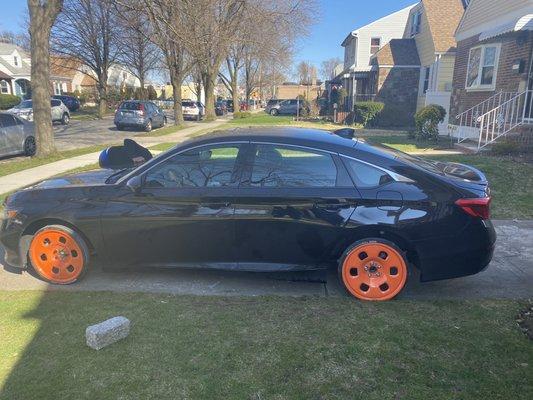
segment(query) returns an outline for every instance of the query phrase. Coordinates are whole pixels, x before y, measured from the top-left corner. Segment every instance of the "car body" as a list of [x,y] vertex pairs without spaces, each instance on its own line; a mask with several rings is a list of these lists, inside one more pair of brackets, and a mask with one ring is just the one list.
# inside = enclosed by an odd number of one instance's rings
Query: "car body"
[[0,112],[0,157],[20,154],[24,154],[28,156],[32,156],[35,154],[36,146],[33,123],[24,120],[10,113],[6,113]]
[[234,111],[234,107],[233,100],[231,99],[227,99],[229,100],[225,100],[226,104],[227,111],[233,113]]
[[270,100],[264,111],[273,116],[278,115],[294,115],[301,114],[303,110],[309,110],[308,104],[304,100],[292,99],[287,100]]
[[215,114],[218,116],[223,116],[227,114],[227,108],[226,103],[224,100],[220,100],[220,101],[215,102]]
[[182,103],[182,110],[184,119],[188,119],[193,120],[202,119],[205,114],[205,110],[203,104],[200,102],[189,100],[183,100]]
[[[52,122],[60,122],[64,125],[67,125],[70,121],[70,112],[66,105],[62,101],[58,99],[53,98],[51,101],[51,116]],[[20,118],[24,119],[28,121],[33,121],[33,103],[31,99],[29,100],[24,100],[16,106],[6,111]]]
[[126,128],[142,129],[149,132],[154,128],[165,126],[167,121],[164,111],[151,101],[133,100],[128,100],[121,103],[115,112],[114,123],[118,130],[122,130]]
[[[6,216],[0,231],[0,243],[5,247],[7,264],[25,269],[28,251],[35,242],[35,235],[51,223],[75,231],[91,254],[96,253],[110,266],[210,268],[249,271],[302,271],[337,268],[347,289],[350,284],[343,279],[371,279],[373,296],[357,295],[357,288],[348,292],[362,299],[381,300],[393,297],[405,284],[408,265],[419,269],[422,282],[468,275],[482,271],[491,260],[496,234],[488,215],[489,189],[484,175],[473,168],[456,163],[434,163],[385,147],[370,146],[360,139],[354,140],[323,131],[297,128],[249,128],[209,134],[185,142],[135,169],[117,172],[102,170],[47,180],[13,194],[5,202]],[[387,278],[378,269],[384,267],[391,273],[390,288],[378,280]],[[354,270],[353,264],[366,260],[371,256],[371,263]],[[39,249],[32,259],[39,265]],[[378,262],[385,253],[387,260]]]
[[76,97],[65,95],[55,95],[51,97],[62,101],[64,105],[68,108],[70,112],[74,112],[80,109],[80,102]]

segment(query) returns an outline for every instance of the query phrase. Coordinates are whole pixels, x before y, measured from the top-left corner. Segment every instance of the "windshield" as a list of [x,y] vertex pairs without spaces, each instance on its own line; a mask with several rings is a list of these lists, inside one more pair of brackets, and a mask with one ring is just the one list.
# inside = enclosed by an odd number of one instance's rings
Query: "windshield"
[[120,109],[127,110],[140,110],[141,108],[141,103],[133,102],[124,102],[120,105]]
[[14,108],[23,109],[28,108],[32,108],[32,101],[30,100],[27,100],[23,101]]

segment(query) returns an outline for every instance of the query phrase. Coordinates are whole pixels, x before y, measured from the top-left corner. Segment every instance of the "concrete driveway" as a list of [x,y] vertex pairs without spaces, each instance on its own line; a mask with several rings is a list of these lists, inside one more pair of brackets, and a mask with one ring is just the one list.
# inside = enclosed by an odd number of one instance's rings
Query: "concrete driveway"
[[[204,295],[237,295],[250,296],[269,295],[292,296],[347,296],[333,271],[323,275],[276,275],[218,271],[184,270],[132,270],[108,271],[98,267],[91,270],[82,282],[68,286],[51,286],[34,277],[28,272],[16,273],[5,267],[0,269],[0,290],[55,290],[80,291],[99,290]],[[420,284],[413,275],[399,298],[408,299],[462,299],[485,298],[533,298],[533,221],[495,221],[498,237],[494,259],[486,270],[476,275],[457,279]]]

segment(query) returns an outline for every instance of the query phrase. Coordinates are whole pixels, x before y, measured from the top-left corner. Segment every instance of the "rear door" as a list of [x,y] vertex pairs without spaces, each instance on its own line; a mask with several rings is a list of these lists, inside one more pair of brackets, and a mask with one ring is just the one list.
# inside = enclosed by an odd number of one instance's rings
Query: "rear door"
[[7,147],[6,135],[5,130],[3,126],[3,116],[6,114],[0,114],[0,157],[9,153],[9,151]]
[[52,99],[51,101],[52,115],[52,121],[56,121],[61,120],[62,116],[61,100],[56,99]]
[[235,220],[236,254],[240,270],[275,270],[316,269],[332,262],[330,257],[343,234],[343,228],[357,204],[359,195],[337,155],[316,150],[281,144],[253,143],[243,176],[239,192],[234,201],[235,207]]

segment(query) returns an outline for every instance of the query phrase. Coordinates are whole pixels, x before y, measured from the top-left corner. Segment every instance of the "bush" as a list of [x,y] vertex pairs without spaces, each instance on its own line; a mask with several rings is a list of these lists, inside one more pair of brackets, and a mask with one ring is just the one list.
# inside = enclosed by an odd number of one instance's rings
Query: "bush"
[[0,110],[6,110],[11,108],[17,105],[21,102],[21,99],[17,96],[9,94],[0,94]]
[[419,110],[415,115],[416,138],[425,140],[430,139],[438,140],[438,123],[443,122],[446,115],[446,110],[442,106],[431,104]]
[[384,108],[384,103],[378,102],[356,102],[354,106],[354,115],[356,123],[361,123],[365,127],[372,125],[373,123],[377,121],[377,116],[381,113]]
[[520,153],[520,146],[518,143],[509,141],[504,141],[506,142],[497,142],[492,144],[491,149],[491,153],[495,155],[512,155]]
[[251,112],[243,111],[237,111],[233,113],[233,118],[236,119],[240,119],[247,118],[251,117],[252,113]]

